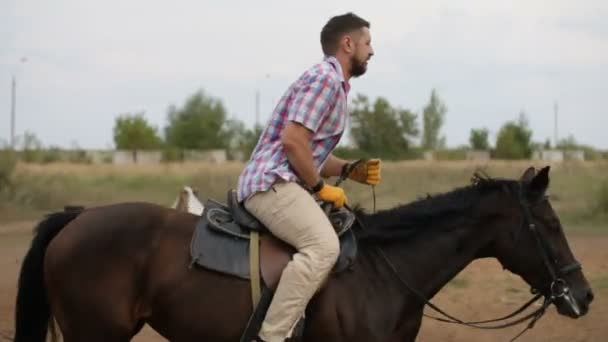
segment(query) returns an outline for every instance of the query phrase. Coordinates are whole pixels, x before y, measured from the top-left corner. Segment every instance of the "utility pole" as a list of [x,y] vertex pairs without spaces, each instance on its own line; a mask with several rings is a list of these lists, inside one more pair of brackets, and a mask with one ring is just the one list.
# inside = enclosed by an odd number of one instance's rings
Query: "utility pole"
[[255,127],[258,127],[260,123],[260,91],[258,90],[256,90],[255,105]]
[[554,148],[557,148],[558,142],[558,105],[557,101],[555,101],[554,106]]
[[[10,145],[13,150],[16,149],[16,138],[15,134],[16,120],[16,77],[14,73],[12,77],[11,92],[11,118],[10,123],[11,127],[10,138]],[[19,63],[23,63],[27,62],[27,58],[22,56],[19,60]]]
[[11,97],[11,126],[10,145],[13,150],[16,148],[15,133],[15,120],[16,98],[16,79],[14,75],[12,76]]

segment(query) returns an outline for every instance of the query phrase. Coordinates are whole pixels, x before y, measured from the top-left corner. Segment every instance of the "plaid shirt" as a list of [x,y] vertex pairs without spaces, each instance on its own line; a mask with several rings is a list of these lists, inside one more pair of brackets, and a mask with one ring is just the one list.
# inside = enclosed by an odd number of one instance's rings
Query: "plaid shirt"
[[311,146],[315,166],[319,173],[327,158],[339,142],[344,130],[347,118],[347,96],[349,89],[349,85],[344,79],[341,66],[335,57],[329,56],[307,70],[290,86],[277,105],[250,158],[239,178],[238,187],[238,200],[243,201],[256,192],[268,190],[278,179],[289,181],[300,181],[288,160],[280,139],[283,131],[288,121],[293,121],[301,124],[313,132]]

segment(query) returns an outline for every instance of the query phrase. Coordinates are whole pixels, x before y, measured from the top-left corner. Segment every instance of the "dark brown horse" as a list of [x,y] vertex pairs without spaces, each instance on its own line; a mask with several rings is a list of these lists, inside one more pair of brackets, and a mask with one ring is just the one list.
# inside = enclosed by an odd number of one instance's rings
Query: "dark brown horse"
[[[568,246],[562,227],[545,194],[549,179],[547,167],[539,172],[529,169],[520,180],[502,180],[477,177],[472,185],[374,214],[357,213],[358,221],[355,231],[359,242],[359,254],[352,270],[333,275],[309,305],[304,331],[304,341],[415,341],[423,315],[424,301],[403,285],[404,280],[423,297],[430,298],[474,259],[494,257],[507,269],[523,278],[528,284],[553,301],[559,313],[576,319],[587,313],[593,294]],[[128,341],[147,323],[170,341],[238,341],[251,313],[250,287],[248,282],[196,267],[190,268],[189,242],[199,217],[152,204],[130,203],[88,209],[80,213],[63,212],[52,214],[39,224],[36,235],[22,265],[16,307],[16,342],[44,341],[52,316],[56,320],[66,341]]]

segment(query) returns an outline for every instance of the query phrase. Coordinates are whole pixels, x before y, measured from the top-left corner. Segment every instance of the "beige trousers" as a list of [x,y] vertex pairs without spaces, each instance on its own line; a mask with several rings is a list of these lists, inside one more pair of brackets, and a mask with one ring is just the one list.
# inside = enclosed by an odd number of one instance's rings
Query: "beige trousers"
[[275,236],[294,247],[297,251],[282,273],[280,281],[260,331],[259,337],[268,342],[282,342],[290,336],[296,323],[303,315],[308,302],[326,279],[338,258],[340,249],[338,238],[329,220],[313,197],[298,184],[291,182],[282,182],[275,184],[269,191],[257,193],[245,201],[244,205],[246,209],[268,228]]

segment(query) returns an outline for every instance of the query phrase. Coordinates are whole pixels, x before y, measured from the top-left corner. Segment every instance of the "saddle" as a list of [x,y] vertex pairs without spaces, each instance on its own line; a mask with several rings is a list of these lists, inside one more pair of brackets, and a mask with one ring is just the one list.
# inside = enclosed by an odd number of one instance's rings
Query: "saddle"
[[[272,235],[263,224],[250,214],[242,204],[237,201],[236,191],[232,188],[228,193],[226,204],[210,199],[206,202],[203,212],[194,232],[190,246],[191,258],[191,264],[195,264],[207,269],[243,279],[259,279],[263,285],[274,291],[277,286],[283,270],[294,254],[295,249]],[[352,265],[357,253],[357,242],[351,228],[355,220],[355,214],[346,208],[332,209],[328,216],[340,240],[340,255],[331,273],[339,273],[345,271]],[[260,274],[252,274],[252,269],[258,269]],[[260,260],[250,260],[258,255]],[[251,252],[259,249],[259,254]]]
[[[272,235],[263,224],[250,214],[242,204],[237,201],[236,191],[232,188],[228,193],[226,204],[209,199],[196,226],[190,246],[191,258],[191,266],[195,264],[207,269],[227,275],[249,280],[251,285],[252,313],[241,337],[240,342],[250,342],[258,333],[283,271],[295,252],[295,249]],[[333,274],[345,271],[353,264],[357,253],[356,239],[351,228],[355,220],[355,213],[345,208],[330,210],[328,217],[339,238],[340,244],[340,255],[331,272]],[[304,318],[300,318],[291,339],[297,341],[301,339],[304,327]]]

